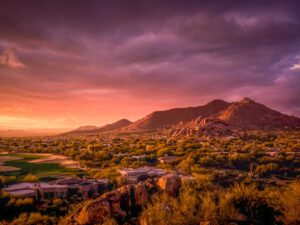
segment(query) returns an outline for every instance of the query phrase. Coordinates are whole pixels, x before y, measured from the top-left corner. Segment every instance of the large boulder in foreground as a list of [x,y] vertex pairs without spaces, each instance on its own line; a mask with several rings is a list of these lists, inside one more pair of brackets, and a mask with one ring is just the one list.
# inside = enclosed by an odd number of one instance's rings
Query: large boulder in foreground
[[104,194],[98,198],[89,202],[83,207],[79,209],[66,219],[66,224],[71,225],[83,225],[102,224],[110,218],[114,218],[121,224],[131,218],[137,217],[141,211],[143,207],[145,207],[149,201],[152,194],[162,191],[168,192],[168,193],[173,195],[177,195],[181,184],[181,179],[178,175],[174,174],[167,174],[162,177],[157,181],[153,180],[149,180],[136,184],[132,184],[126,185],[110,192]]
[[167,174],[159,178],[159,179],[157,183],[160,189],[161,189],[169,193],[174,196],[177,195],[182,183],[180,176],[176,174]]
[[151,194],[158,191],[158,187],[154,181],[147,181],[140,183],[136,184],[126,185],[110,192],[105,193],[100,197],[88,203],[68,218],[67,224],[78,224],[82,225],[95,224],[103,224],[106,220],[110,218],[114,218],[118,221],[121,222],[131,217],[137,216],[141,210],[148,202]]
[[72,217],[71,220],[68,224],[103,224],[106,219],[111,217],[112,216],[111,207],[109,200],[105,198],[100,198],[84,206],[76,216],[75,214],[73,219]]

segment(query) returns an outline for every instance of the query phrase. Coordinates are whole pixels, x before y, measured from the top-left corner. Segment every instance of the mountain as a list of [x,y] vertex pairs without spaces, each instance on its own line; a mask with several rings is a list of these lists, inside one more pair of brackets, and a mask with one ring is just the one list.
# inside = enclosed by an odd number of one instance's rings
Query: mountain
[[72,131],[63,134],[66,135],[74,135],[78,134],[82,135],[87,134],[101,133],[106,132],[110,132],[115,130],[120,129],[127,126],[131,124],[132,122],[126,119],[121,119],[121,120],[114,122],[115,123],[105,125],[101,127],[91,126],[82,126]]
[[246,130],[253,129],[251,130],[271,129],[296,128],[294,127],[300,126],[300,119],[295,117],[286,115],[274,110],[269,108],[262,104],[256,102],[248,98],[245,98],[240,101],[231,103],[229,107],[224,110],[220,111],[217,118],[227,123],[230,127],[242,130]]
[[241,101],[229,103],[222,100],[215,100],[210,102],[205,105],[196,107],[180,108],[154,112],[147,116],[133,123],[125,128],[127,130],[139,131],[146,130],[169,129],[172,134],[180,132],[187,133],[198,133],[201,131],[204,133],[230,134],[232,130],[247,130],[282,129],[300,127],[300,119],[295,117],[286,115],[267,107],[248,98],[244,98]]
[[87,125],[85,126],[81,126],[78,128],[73,131],[86,131],[98,129],[99,127],[91,125]]
[[230,105],[230,104],[222,100],[215,100],[210,102],[203,106],[183,108],[177,108],[164,111],[158,111],[154,112],[147,116],[137,121],[126,127],[127,130],[152,130],[168,128],[172,126],[181,122],[188,122],[199,117],[200,116],[204,118],[216,114]]
[[126,119],[122,119],[118,121],[111,124],[108,124],[101,127],[96,130],[99,132],[107,132],[112,131],[118,129],[120,129],[129,125],[133,123],[132,122]]
[[240,101],[228,103],[228,102],[221,100],[214,100],[202,106],[170,109],[163,111],[156,111],[133,123],[125,119],[120,120],[114,123],[100,127],[90,126],[83,126],[66,134],[90,134],[115,131],[116,130],[129,132],[132,131],[150,131],[163,130],[174,136],[181,135],[193,135],[200,136],[203,134],[209,136],[225,136],[234,134],[235,131],[248,130],[262,130],[285,129],[289,129],[300,128],[300,119],[295,117],[286,115],[269,108],[266,106],[248,98],[245,98]]

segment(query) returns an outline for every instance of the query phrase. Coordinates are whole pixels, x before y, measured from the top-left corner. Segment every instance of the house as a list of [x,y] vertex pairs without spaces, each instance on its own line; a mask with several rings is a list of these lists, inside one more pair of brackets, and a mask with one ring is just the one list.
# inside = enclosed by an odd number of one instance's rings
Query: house
[[50,184],[42,182],[43,183],[39,183],[36,185],[36,189],[38,192],[39,197],[43,200],[43,199],[62,198],[66,198],[68,193],[68,186],[66,185]]
[[22,183],[11,185],[6,188],[3,189],[3,191],[11,195],[16,196],[28,197],[32,198],[37,199],[38,197],[37,193],[35,189],[34,183],[29,183],[26,182]]
[[142,154],[144,155],[135,155],[128,158],[138,159],[137,160],[139,161],[147,156],[148,155]]
[[95,179],[97,180],[92,179],[74,178],[65,178],[52,182],[58,185],[66,185],[68,188],[68,195],[71,196],[75,195],[80,194],[85,198],[89,197],[102,191],[106,188],[109,182],[109,179]]
[[181,158],[176,156],[170,156],[166,155],[157,159],[160,161],[158,162],[163,163],[171,163],[176,162]]
[[125,168],[117,170],[122,174],[121,175],[126,179],[128,183],[136,183],[140,181],[144,180],[148,178],[160,177],[166,174],[167,172],[166,170],[153,167],[142,167],[140,168],[135,168],[137,169],[129,168]]
[[87,182],[80,183],[78,186],[78,192],[82,194],[83,197],[86,198],[90,197],[95,194],[99,192],[99,183],[91,181],[87,181]]
[[31,197],[37,200],[42,200],[56,198],[61,198],[65,199],[74,195],[81,194],[85,198],[86,198],[98,193],[106,188],[109,182],[109,179],[99,179],[95,180],[91,179],[71,178],[64,178],[62,179],[48,183],[43,182],[33,183],[26,182],[17,184],[11,185],[3,189],[3,191],[11,195],[26,197]]
[[3,189],[5,192],[11,195],[18,196],[27,197],[31,197],[35,199],[41,199],[60,198],[58,197],[65,198],[67,195],[68,187],[64,185],[53,185],[46,183],[43,182],[39,183],[31,183],[25,182],[23,183],[22,183],[11,185],[6,188]]

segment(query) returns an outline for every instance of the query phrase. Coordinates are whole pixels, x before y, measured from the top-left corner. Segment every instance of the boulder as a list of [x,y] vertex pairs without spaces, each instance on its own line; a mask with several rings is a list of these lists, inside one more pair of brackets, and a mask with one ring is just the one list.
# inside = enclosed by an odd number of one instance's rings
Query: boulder
[[160,188],[161,189],[165,191],[174,196],[178,194],[179,188],[180,188],[182,183],[181,180],[180,176],[176,174],[167,174],[159,178],[159,179],[157,183]]
[[149,180],[135,184],[126,185],[110,192],[105,193],[100,197],[88,203],[82,208],[78,209],[74,214],[67,218],[67,224],[72,225],[77,225],[102,224],[110,218],[115,218],[118,222],[122,223],[127,220],[131,217],[134,218],[139,214],[143,207],[147,204],[149,200],[151,195],[159,191],[159,190],[163,190],[173,195],[176,195],[181,185],[181,180],[179,176],[174,174],[169,174],[162,177],[157,181]]
[[[106,198],[100,198],[84,206],[80,211],[78,215],[74,215],[69,224],[81,224],[79,225],[88,224],[100,224],[104,223],[104,221],[112,216],[110,203],[108,199]],[[75,219],[75,221],[72,220]]]
[[141,206],[145,206],[147,203],[149,199],[149,195],[146,185],[141,184],[137,184],[135,190],[135,204]]

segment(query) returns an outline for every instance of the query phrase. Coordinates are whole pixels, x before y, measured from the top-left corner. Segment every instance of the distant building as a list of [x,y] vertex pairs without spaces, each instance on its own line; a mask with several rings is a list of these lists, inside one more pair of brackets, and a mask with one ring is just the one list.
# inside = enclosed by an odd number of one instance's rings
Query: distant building
[[128,158],[132,158],[135,159],[140,160],[146,157],[148,155],[142,154],[144,155],[135,155]]
[[65,178],[53,182],[47,183],[43,182],[33,183],[22,183],[11,185],[3,189],[3,191],[11,195],[26,197],[31,197],[35,199],[41,199],[39,200],[58,198],[66,198],[70,197],[74,195],[81,194],[85,198],[86,198],[98,193],[107,187],[109,180],[107,179],[101,179],[97,180],[76,178]]
[[36,186],[40,199],[44,199],[61,198],[66,198],[68,193],[68,186],[66,185],[62,185],[43,183],[38,183]]
[[166,170],[153,167],[142,167],[137,169],[129,168],[119,169],[118,171],[120,172],[123,177],[125,177],[128,183],[135,183],[139,181],[144,180],[148,178],[160,177],[166,174],[167,172]]
[[125,156],[128,154],[126,153],[118,153],[116,154],[112,154],[116,157],[120,157]]
[[158,158],[158,159],[160,163],[170,163],[177,162],[180,158],[176,156],[170,156],[166,155],[163,157]]
[[63,185],[67,185],[68,187],[68,192],[69,196],[75,195],[79,193],[80,194],[85,198],[90,197],[94,194],[96,194],[104,190],[107,186],[110,180],[106,179],[91,179],[71,178],[63,178],[65,179],[61,179],[54,182],[56,184]]
[[26,183],[21,183],[8,186],[8,187],[3,189],[3,190],[11,195],[18,196],[27,197],[31,197],[35,199],[40,199],[59,198],[65,198],[67,195],[68,187],[64,185],[49,185],[51,184],[40,182],[42,183],[30,183],[24,182]]

